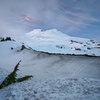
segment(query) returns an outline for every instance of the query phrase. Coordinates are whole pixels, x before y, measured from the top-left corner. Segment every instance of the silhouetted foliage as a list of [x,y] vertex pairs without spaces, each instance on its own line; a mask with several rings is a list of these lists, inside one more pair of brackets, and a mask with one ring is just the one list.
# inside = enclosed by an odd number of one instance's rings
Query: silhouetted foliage
[[2,38],[1,41],[1,42],[6,41],[11,41],[11,38],[9,37],[4,38],[6,39]]
[[1,42],[6,40],[3,38],[2,37]]
[[28,76],[30,75],[23,77],[16,80],[17,82],[21,82],[27,80],[32,77],[34,77],[32,75]]
[[9,40],[10,42],[11,40],[11,38],[10,37],[6,37],[5,41]]
[[13,72],[10,73],[4,80],[0,85],[0,89],[2,89],[2,88],[7,86],[13,83],[17,82],[21,82],[27,80],[32,77],[34,77],[32,75],[28,75],[24,77],[20,78],[17,79],[16,76],[17,76],[17,72],[19,69],[18,68],[21,61],[22,60],[20,60],[15,67],[13,71]]

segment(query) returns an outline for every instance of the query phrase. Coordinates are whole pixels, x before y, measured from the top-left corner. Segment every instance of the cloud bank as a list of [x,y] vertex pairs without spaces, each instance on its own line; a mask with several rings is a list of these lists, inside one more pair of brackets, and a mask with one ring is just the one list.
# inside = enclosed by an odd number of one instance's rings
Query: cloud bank
[[67,34],[71,34],[69,35],[84,37],[95,38],[97,35],[100,36],[100,29],[99,31],[100,23],[100,12],[99,14],[100,5],[99,7],[100,1],[98,0],[0,0],[0,34],[8,34],[16,36],[23,35],[24,35],[24,33],[28,32],[36,28],[47,29],[55,28]]

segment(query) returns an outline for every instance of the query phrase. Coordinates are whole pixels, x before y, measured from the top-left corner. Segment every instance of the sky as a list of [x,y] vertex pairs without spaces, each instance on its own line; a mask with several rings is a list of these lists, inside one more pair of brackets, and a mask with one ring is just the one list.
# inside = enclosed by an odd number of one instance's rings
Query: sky
[[17,36],[18,37],[26,35],[24,34],[31,31],[34,29],[41,29],[45,30],[50,29],[56,29],[65,33],[71,36],[87,38],[98,40],[100,41],[100,0],[0,0],[0,34],[1,36],[6,34],[9,35]]

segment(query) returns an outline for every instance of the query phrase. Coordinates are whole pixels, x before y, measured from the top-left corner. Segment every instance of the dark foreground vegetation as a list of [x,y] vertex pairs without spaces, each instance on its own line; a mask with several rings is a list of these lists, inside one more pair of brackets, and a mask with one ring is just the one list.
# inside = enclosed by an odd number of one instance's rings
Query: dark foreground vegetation
[[13,39],[10,38],[12,37],[8,37],[4,38],[0,37],[0,42],[9,41],[16,41]]
[[13,83],[20,82],[27,80],[29,80],[27,79],[34,77],[32,75],[28,75],[21,78],[17,78],[19,79],[15,78],[17,77],[17,72],[19,69],[18,68],[21,61],[19,61],[15,67],[13,71],[13,72],[10,73],[4,80],[0,85],[0,89],[1,89]]

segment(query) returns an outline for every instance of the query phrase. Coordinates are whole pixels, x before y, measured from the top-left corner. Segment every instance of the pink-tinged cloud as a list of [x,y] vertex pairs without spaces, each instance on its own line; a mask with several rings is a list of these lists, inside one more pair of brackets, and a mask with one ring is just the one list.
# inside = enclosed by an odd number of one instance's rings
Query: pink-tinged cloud
[[66,18],[63,20],[67,23],[71,24],[72,25],[76,25],[80,26],[81,25],[87,26],[91,25],[80,21],[79,21],[72,19]]
[[25,20],[30,21],[32,21],[33,20],[31,16],[27,15],[25,16]]
[[93,22],[100,22],[100,20],[97,19],[93,17],[88,16],[87,14],[77,13],[67,10],[63,10],[65,14],[67,14],[71,15],[75,17],[75,16],[82,19],[83,20],[85,20]]
[[37,19],[28,14],[26,14],[25,13],[24,20],[32,22],[34,22],[39,21]]
[[21,15],[16,17],[18,21],[25,25],[30,26],[36,26],[36,22],[39,21],[37,19],[33,17],[28,14],[23,14],[25,15]]

